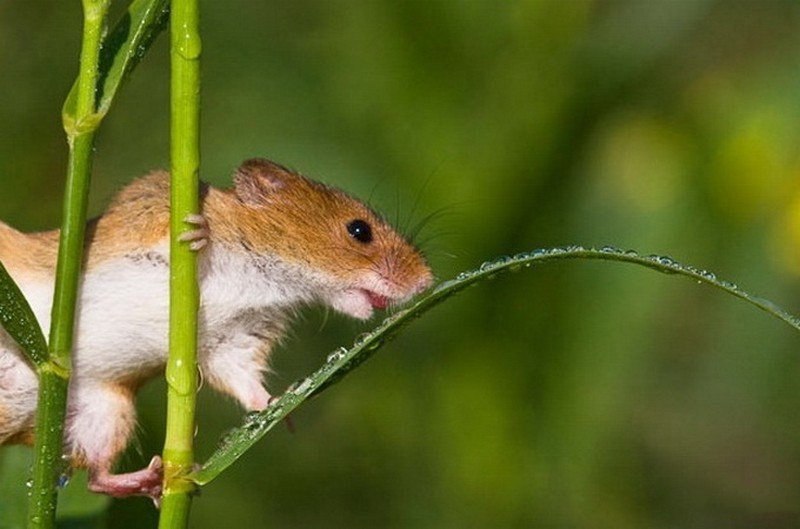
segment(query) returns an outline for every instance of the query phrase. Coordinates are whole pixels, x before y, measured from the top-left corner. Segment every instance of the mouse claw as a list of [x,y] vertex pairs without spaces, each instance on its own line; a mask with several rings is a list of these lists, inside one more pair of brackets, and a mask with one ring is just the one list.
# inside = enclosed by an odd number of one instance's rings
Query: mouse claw
[[195,225],[197,228],[183,233],[179,236],[178,240],[182,242],[189,242],[189,248],[193,251],[198,251],[205,247],[208,242],[209,232],[207,220],[203,215],[197,214],[191,214],[184,217],[184,222]]
[[201,214],[189,214],[184,218],[184,222],[186,222],[190,224],[194,224],[200,226],[207,227],[207,221],[205,217]]

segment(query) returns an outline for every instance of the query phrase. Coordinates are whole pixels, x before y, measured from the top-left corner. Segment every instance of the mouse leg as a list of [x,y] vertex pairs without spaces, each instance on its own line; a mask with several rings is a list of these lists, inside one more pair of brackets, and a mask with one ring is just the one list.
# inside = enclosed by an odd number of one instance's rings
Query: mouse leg
[[[223,342],[211,351],[205,351],[201,358],[201,371],[212,387],[218,391],[234,397],[248,412],[264,410],[277,398],[270,395],[263,385],[263,374],[268,370],[267,363],[273,341],[265,337],[270,335],[270,329],[262,328],[254,334],[242,333],[244,337]],[[295,427],[291,417],[286,415],[284,422],[289,432],[295,434]],[[255,338],[256,334],[262,338]]]
[[207,221],[203,215],[197,214],[191,214],[184,218],[184,222],[194,225],[195,229],[185,232],[179,236],[179,240],[183,242],[189,242],[190,249],[194,251],[198,251],[205,247],[208,241],[209,231]]
[[261,377],[261,371],[249,371],[241,365],[226,364],[223,371],[213,366],[221,364],[224,360],[217,362],[206,362],[203,371],[212,375],[206,377],[212,387],[221,392],[233,397],[248,411],[260,411],[266,408],[273,399],[264,386]]
[[3,349],[2,338],[0,338],[0,444],[14,444],[19,443],[32,445],[38,392],[38,381],[37,376],[31,367],[18,355],[7,349]]
[[134,472],[114,475],[111,470],[117,458],[127,445],[135,426],[134,394],[126,387],[104,384],[86,384],[79,381],[71,388],[66,441],[70,456],[77,466],[85,466],[89,472],[89,490],[117,497],[143,495],[156,499],[160,498],[163,472],[160,458],[156,456],[145,469]]
[[208,352],[201,357],[201,365],[205,378],[213,388],[236,399],[247,411],[260,411],[267,407],[273,398],[264,387],[262,382],[263,374],[267,370],[266,361],[269,348],[259,340],[247,336],[235,341],[225,342],[213,350]]

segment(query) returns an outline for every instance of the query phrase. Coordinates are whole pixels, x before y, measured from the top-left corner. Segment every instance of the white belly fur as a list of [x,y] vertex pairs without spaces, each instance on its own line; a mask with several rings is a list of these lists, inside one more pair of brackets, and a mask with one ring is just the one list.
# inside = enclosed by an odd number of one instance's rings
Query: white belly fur
[[[150,251],[148,257],[126,256],[95,266],[84,278],[81,288],[73,354],[73,378],[109,381],[131,379],[131,373],[151,372],[162,368],[166,361],[168,333],[168,266],[165,258],[152,259],[165,253]],[[208,248],[202,253],[201,274],[200,348],[202,355],[209,337],[216,344],[232,333],[243,333],[242,324],[251,318],[241,316],[262,311],[266,314],[279,314],[311,296],[299,289],[286,287],[294,283],[277,267],[275,277],[269,277],[242,257]],[[13,342],[0,329],[0,393],[10,385],[36,386],[36,378],[29,366],[23,361]],[[19,284],[46,335],[49,328],[53,283],[21,279]]]

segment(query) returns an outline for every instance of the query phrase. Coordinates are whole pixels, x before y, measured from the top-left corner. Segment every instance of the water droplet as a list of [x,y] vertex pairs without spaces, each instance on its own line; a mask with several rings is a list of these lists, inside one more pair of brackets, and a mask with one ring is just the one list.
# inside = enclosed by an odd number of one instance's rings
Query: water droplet
[[59,476],[57,479],[57,486],[60,488],[64,488],[69,482],[71,478],[73,470],[71,457],[67,455],[62,455],[60,459],[59,467]]
[[177,51],[184,59],[193,60],[199,58],[201,51],[201,40],[195,31],[187,26],[184,26],[178,40]]
[[707,280],[713,282],[717,280],[716,276],[713,272],[705,271],[707,270],[702,270],[698,273]]
[[71,475],[66,473],[64,473],[59,475],[57,483],[57,487],[62,489],[66,487],[71,479]]
[[621,249],[614,246],[608,245],[601,247],[600,251],[603,253],[613,253],[615,254],[622,253]]
[[265,424],[266,420],[264,416],[261,412],[248,412],[244,417],[244,421],[242,426],[245,431],[252,432],[259,429]]
[[348,349],[341,347],[328,355],[326,361],[328,363],[333,363],[337,362],[342,359],[346,354]]
[[356,337],[354,341],[354,346],[359,347],[363,345],[370,337],[370,333],[363,333]]
[[675,265],[675,261],[671,258],[667,256],[654,255],[650,258],[654,261],[664,266],[670,266],[670,267]]
[[292,390],[292,393],[299,395],[303,394],[307,391],[313,389],[313,381],[309,376],[300,382],[296,388]]
[[483,263],[482,263],[479,268],[480,272],[485,272],[493,268],[494,267],[494,263],[488,261]]

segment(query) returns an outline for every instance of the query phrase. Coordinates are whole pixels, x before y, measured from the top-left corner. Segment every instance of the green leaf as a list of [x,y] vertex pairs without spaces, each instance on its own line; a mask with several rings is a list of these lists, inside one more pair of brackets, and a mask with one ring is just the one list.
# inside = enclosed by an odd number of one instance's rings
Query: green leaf
[[82,131],[94,130],[108,111],[119,88],[129,73],[136,67],[160,32],[164,30],[168,22],[169,0],[133,0],[126,12],[104,39],[100,56],[96,108],[96,112],[90,118],[81,123],[77,123],[75,118],[78,84],[77,79],[67,97],[62,112],[63,121],[68,134],[76,134]]
[[19,345],[35,365],[40,366],[48,362],[49,354],[46,341],[33,312],[20,290],[3,265],[0,262],[0,323],[6,331]]
[[435,306],[468,287],[503,272],[519,270],[543,262],[577,259],[604,260],[628,263],[646,267],[664,273],[681,275],[722,290],[747,302],[772,315],[800,331],[800,320],[768,300],[751,295],[732,283],[720,280],[713,273],[680,263],[668,257],[656,255],[643,256],[633,251],[625,251],[612,247],[597,249],[578,246],[545,249],[484,263],[479,269],[459,274],[456,278],[442,283],[417,300],[413,305],[389,317],[372,331],[359,337],[350,349],[340,348],[329,355],[325,364],[309,377],[297,382],[263,411],[247,414],[243,425],[230,431],[222,439],[218,448],[201,468],[188,477],[200,485],[210,482],[234,462],[280,421],[310,397],[322,392],[370,357],[408,324]]

